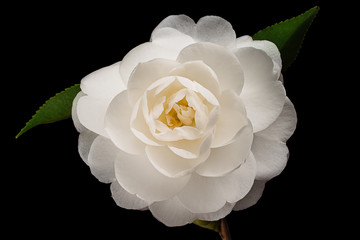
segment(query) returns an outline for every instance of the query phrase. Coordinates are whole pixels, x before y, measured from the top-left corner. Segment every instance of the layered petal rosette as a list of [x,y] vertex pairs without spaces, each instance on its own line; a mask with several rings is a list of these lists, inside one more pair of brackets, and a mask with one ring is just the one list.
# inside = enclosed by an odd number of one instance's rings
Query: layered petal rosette
[[151,36],[151,40],[132,49],[121,61],[93,72],[81,80],[81,91],[73,101],[73,121],[79,133],[79,153],[92,172],[100,181],[111,184],[112,195],[118,206],[128,209],[149,209],[158,220],[169,226],[177,226],[190,223],[197,219],[213,221],[224,217],[233,210],[240,210],[253,205],[260,198],[266,182],[282,172],[289,156],[286,142],[293,133],[296,125],[296,115],[293,105],[287,97],[282,81],[280,53],[275,45],[268,41],[254,41],[248,36],[237,38],[231,24],[222,18],[214,16],[203,17],[196,23],[186,15],[168,16],[156,27]]

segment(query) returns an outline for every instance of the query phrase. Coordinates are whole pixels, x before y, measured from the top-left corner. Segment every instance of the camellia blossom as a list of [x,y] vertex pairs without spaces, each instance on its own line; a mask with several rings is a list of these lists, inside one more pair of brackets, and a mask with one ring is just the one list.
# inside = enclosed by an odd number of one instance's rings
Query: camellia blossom
[[230,23],[218,16],[205,16],[196,23],[186,15],[173,15],[164,19],[152,32],[151,40],[132,49],[121,61],[93,72],[81,80],[80,91],[73,102],[72,116],[75,126],[79,132],[79,152],[81,157],[90,168],[92,174],[102,182],[111,184],[112,196],[118,206],[128,209],[150,210],[154,217],[168,226],[178,226],[190,223],[197,219],[211,221],[223,218],[233,210],[240,210],[254,205],[261,196],[266,182],[281,173],[288,161],[288,150],[286,142],[295,130],[297,118],[293,105],[287,97],[282,81],[280,53],[274,43],[267,41],[255,41],[249,36],[237,37]]

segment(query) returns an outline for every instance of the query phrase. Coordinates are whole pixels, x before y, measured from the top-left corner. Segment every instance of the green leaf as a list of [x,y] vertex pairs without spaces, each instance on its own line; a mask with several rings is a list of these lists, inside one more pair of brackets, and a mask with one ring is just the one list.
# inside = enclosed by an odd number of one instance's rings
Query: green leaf
[[221,225],[220,221],[207,221],[199,220],[195,220],[193,223],[199,226],[207,229],[212,230],[216,232],[220,233],[221,229]]
[[270,26],[256,33],[253,37],[254,40],[268,40],[276,44],[281,54],[283,65],[283,70],[285,70],[292,64],[296,57],[300,49],[305,36],[309,28],[317,14],[320,8],[316,6],[302,14],[298,16]]
[[77,84],[68,88],[52,97],[45,102],[26,124],[16,136],[16,138],[20,137],[24,133],[30,129],[38,125],[43,124],[50,123],[66,119],[71,117],[71,112],[72,104],[73,100],[77,94],[80,90],[80,84]]

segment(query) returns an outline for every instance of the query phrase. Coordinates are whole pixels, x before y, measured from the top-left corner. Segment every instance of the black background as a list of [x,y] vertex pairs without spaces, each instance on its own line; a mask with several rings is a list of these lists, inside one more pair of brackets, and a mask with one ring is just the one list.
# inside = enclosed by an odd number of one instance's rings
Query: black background
[[324,140],[326,128],[323,123],[328,113],[320,94],[327,79],[322,76],[321,65],[323,59],[321,34],[326,10],[319,1],[295,1],[263,3],[255,2],[212,1],[196,5],[182,1],[169,1],[165,3],[140,3],[94,4],[76,5],[60,3],[44,4],[15,4],[3,7],[2,28],[4,42],[2,52],[5,87],[2,92],[2,118],[6,141],[2,163],[2,213],[6,228],[13,238],[21,235],[51,239],[55,237],[81,237],[93,236],[102,239],[144,239],[220,239],[216,233],[191,225],[183,227],[168,228],[153,218],[149,211],[132,211],[118,208],[112,199],[108,184],[101,183],[92,175],[77,153],[77,133],[70,119],[50,125],[43,125],[31,130],[15,141],[15,136],[43,102],[56,93],[80,81],[86,74],[120,60],[132,48],[149,40],[151,32],[162,19],[171,14],[186,14],[196,21],[204,15],[217,15],[229,20],[238,35],[250,35],[267,26],[300,14],[318,4],[321,9],[307,35],[297,59],[284,75],[287,94],[294,104],[298,115],[298,124],[296,132],[288,142],[290,157],[288,164],[282,174],[267,183],[263,196],[256,205],[246,210],[229,214],[228,220],[233,239],[253,239],[264,234],[272,238],[292,239],[296,237],[321,236],[326,232],[321,226],[328,213],[328,204],[323,197],[331,181],[323,167],[328,160],[322,154],[329,146],[318,144]]

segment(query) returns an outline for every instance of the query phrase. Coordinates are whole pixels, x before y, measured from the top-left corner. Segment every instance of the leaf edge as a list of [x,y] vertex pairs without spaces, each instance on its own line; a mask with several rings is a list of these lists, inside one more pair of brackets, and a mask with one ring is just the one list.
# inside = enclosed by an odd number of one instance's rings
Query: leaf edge
[[15,137],[15,139],[17,139],[29,130],[39,125],[51,123],[59,121],[64,120],[70,117],[65,117],[57,120],[44,122],[42,123],[38,123],[32,124],[36,115],[42,110],[44,106],[48,104],[48,102],[59,95],[64,93],[69,90],[75,88],[79,88],[79,89],[78,93],[80,90],[80,84],[75,84],[71,86],[66,88],[60,92],[56,93],[56,94],[45,101],[32,116],[29,121],[27,121],[25,125],[19,132]]
[[[268,26],[258,31],[254,34],[252,36],[253,39],[256,40],[269,40],[267,39],[261,38],[257,38],[257,34],[261,33],[277,25],[291,21],[297,18],[309,13],[311,11],[315,11],[313,16],[309,24],[309,25],[304,33],[300,42],[300,45],[296,52],[296,53],[289,63],[284,66],[283,67],[282,71],[286,71],[293,63],[296,60],[301,48],[302,48],[303,43],[309,29],[316,17],[320,9],[320,7],[316,5],[316,6],[313,7],[302,13],[298,15],[282,21],[276,23]],[[277,45],[278,44],[274,43],[278,48],[280,52],[282,52],[281,51]]]

